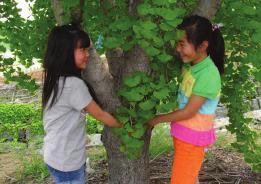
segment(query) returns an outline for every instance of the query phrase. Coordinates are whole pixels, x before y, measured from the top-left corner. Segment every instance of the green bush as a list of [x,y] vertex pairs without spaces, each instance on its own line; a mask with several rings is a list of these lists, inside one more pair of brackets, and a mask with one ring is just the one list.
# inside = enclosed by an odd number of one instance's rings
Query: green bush
[[36,135],[43,134],[43,127],[41,115],[41,110],[38,105],[30,104],[0,104],[0,141],[2,142],[6,140],[7,139],[6,135],[16,141],[19,139],[19,133],[28,131],[30,132],[30,135]]
[[[44,133],[42,118],[41,113],[41,106],[33,104],[0,104],[0,142],[7,141],[8,137],[13,139],[15,141],[19,140],[19,133],[21,133],[21,131],[29,131],[31,136],[32,135],[43,135]],[[101,133],[103,129],[103,126],[99,121],[88,115],[86,119],[88,123],[87,126],[87,134]]]
[[101,133],[103,130],[103,124],[97,120],[92,117],[93,116],[88,115],[86,118],[88,123],[87,124],[87,133],[90,134]]

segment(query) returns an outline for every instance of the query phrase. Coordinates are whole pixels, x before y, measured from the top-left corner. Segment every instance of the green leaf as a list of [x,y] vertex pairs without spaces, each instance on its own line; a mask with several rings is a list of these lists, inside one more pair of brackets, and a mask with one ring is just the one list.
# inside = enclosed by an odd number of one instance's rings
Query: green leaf
[[130,138],[132,139],[129,139],[129,142],[128,147],[136,149],[134,148],[138,149],[136,148],[140,148],[144,145],[144,141],[134,138]]
[[169,81],[168,86],[171,90],[172,91],[177,91],[178,87],[178,83],[177,85],[176,80],[175,82],[174,80],[170,82]]
[[158,27],[157,26],[155,23],[154,23],[150,21],[146,21],[141,23],[143,28],[147,30],[152,30]]
[[139,93],[134,89],[133,90],[127,91],[121,91],[120,94],[121,96],[125,97],[128,101],[133,102],[137,102],[142,100],[143,99],[143,95],[142,95]]
[[120,146],[120,150],[123,154],[126,150],[126,147],[123,145]]
[[174,48],[176,44],[176,41],[174,40],[170,40],[171,47],[173,47]]
[[141,128],[136,130],[131,134],[132,136],[133,137],[140,139],[144,134],[146,130],[145,128]]
[[152,10],[150,5],[148,4],[140,4],[137,9],[139,15],[143,16],[148,14],[151,13]]
[[135,131],[128,122],[124,127],[125,128],[127,132],[131,133]]
[[130,134],[126,134],[122,136],[122,140],[125,145],[129,145],[130,144],[132,139],[129,135]]
[[160,30],[167,31],[172,31],[173,29],[173,27],[166,23],[162,23],[158,26],[162,29]]
[[140,32],[141,36],[142,34],[144,38],[145,37],[147,39],[151,40],[155,38],[157,36],[154,31],[149,30],[145,29],[142,29]]
[[259,32],[252,35],[252,40],[257,43],[260,43],[261,41],[261,32]]
[[165,113],[170,111],[174,109],[177,105],[177,103],[173,102],[167,102],[169,103],[164,104],[166,103],[163,103],[159,105],[156,107],[159,112],[161,113]]
[[244,6],[245,6],[244,3],[240,2],[241,1],[238,1],[230,3],[230,6],[235,9],[241,9],[243,5]]
[[150,110],[154,107],[156,103],[151,100],[148,100],[139,104],[140,108],[146,111],[149,110]]
[[129,117],[127,116],[119,116],[118,114],[117,118],[120,122],[125,124],[126,123],[129,121]]
[[256,15],[257,13],[256,9],[253,8],[255,7],[248,6],[244,6],[244,8],[240,9],[245,13],[243,14],[250,15]]
[[[138,116],[140,121],[141,121],[141,124],[147,123],[147,121],[151,119],[151,118],[155,116],[156,111],[154,109],[146,111],[145,111],[141,109],[139,109],[137,113]],[[136,124],[135,127],[136,129]]]
[[173,57],[172,56],[165,53],[164,53],[160,55],[159,54],[158,58],[161,62],[165,63],[173,59]]
[[146,48],[149,47],[150,44],[145,40],[139,40],[138,43],[142,48]]
[[153,56],[151,57],[158,55],[160,52],[160,50],[155,48],[151,46],[147,48],[145,48],[146,53],[150,56]]
[[146,95],[151,91],[150,88],[146,87],[147,86],[144,86],[136,88],[137,92],[138,92],[143,95],[145,96]]
[[156,46],[158,47],[162,47],[164,44],[164,43],[163,39],[158,37],[154,37],[153,40]]
[[186,34],[185,31],[181,30],[177,30],[175,35],[175,39],[178,40],[182,39]]
[[173,9],[161,8],[156,8],[155,11],[158,15],[162,17],[166,20],[173,20],[177,18],[178,16],[182,16],[185,12],[185,10],[177,8],[176,7],[173,11]]
[[124,84],[129,87],[131,87],[131,88],[136,86],[140,84],[141,80],[141,77],[137,75],[137,76],[128,77],[125,79],[124,80]]
[[152,63],[151,66],[151,68],[155,71],[156,71],[160,70],[160,66],[157,64],[156,63]]
[[142,123],[138,122],[134,125],[135,129],[139,129],[144,128]]
[[177,18],[173,20],[167,20],[166,23],[174,28],[176,28],[178,24],[179,25],[182,21],[182,19]]
[[260,82],[261,82],[261,70],[259,70],[259,71],[255,73],[255,79]]
[[153,2],[152,0],[153,4],[161,6],[167,5],[170,3],[166,0],[153,0]]
[[121,18],[114,22],[110,24],[110,29],[115,31],[119,30],[124,31],[126,31],[131,28],[133,24],[132,23],[132,22],[129,17],[124,16],[124,17]]
[[165,42],[172,40],[173,40],[177,37],[176,36],[175,32],[167,32],[166,34],[165,32],[164,39]]
[[112,37],[108,37],[110,38],[105,39],[104,46],[105,44],[105,47],[110,49],[120,47],[121,44],[122,46],[123,42],[120,38]]
[[129,112],[128,112],[130,116],[136,118],[137,116],[137,112],[133,109],[129,109]]
[[112,131],[113,134],[117,136],[121,136],[123,132],[123,128],[113,128]]
[[6,51],[6,47],[5,47],[2,45],[0,45],[0,51],[1,53],[5,53]]
[[168,97],[169,93],[170,92],[168,88],[164,88],[158,91],[155,91],[153,94],[157,99],[162,100]]
[[157,90],[159,90],[165,86],[165,83],[162,81],[157,84],[157,85],[152,83],[151,85],[152,89]]
[[261,23],[255,20],[251,20],[251,21],[246,22],[246,26],[249,28],[254,30],[257,31],[257,32],[261,30]]
[[141,32],[142,28],[138,25],[133,25],[133,30],[136,35],[137,38],[141,38],[142,36],[141,37]]
[[172,20],[176,18],[176,15],[174,11],[166,8],[155,8],[155,12],[160,16],[167,20]]
[[116,112],[121,114],[122,113],[128,113],[128,111],[129,109],[123,106],[122,106],[118,108],[117,107]]

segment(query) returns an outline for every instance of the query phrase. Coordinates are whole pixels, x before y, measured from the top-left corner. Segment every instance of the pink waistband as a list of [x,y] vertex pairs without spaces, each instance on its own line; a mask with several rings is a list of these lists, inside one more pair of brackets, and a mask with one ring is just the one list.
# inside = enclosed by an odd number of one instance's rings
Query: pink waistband
[[215,131],[213,128],[206,131],[201,131],[193,130],[189,128],[183,126],[174,122],[172,122],[171,125],[171,135],[183,141],[194,145],[201,146],[206,146],[214,143],[216,139]]

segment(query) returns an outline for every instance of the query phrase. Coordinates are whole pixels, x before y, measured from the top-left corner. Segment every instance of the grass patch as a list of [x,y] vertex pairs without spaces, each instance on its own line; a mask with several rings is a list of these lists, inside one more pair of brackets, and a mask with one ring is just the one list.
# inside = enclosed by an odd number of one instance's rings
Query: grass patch
[[95,146],[97,147],[92,147],[87,149],[87,155],[92,163],[93,162],[104,160],[107,159],[106,151],[104,146]]
[[25,143],[13,142],[0,142],[0,154],[12,152],[17,153],[21,153],[19,152],[23,151],[27,149],[27,145]]
[[51,176],[50,175],[46,166],[41,155],[40,155],[34,151],[28,155],[24,156],[20,156],[20,157],[22,160],[21,164],[17,169],[16,174],[16,178],[19,182],[20,183],[27,183],[27,181],[34,181],[34,183],[44,183],[44,181],[47,177]]
[[215,145],[213,145],[208,148],[207,147],[208,151],[205,154],[205,159],[211,159],[209,158],[213,157],[213,150],[210,150],[214,147],[217,148],[221,148],[227,150],[231,150],[236,151],[236,149],[231,146],[231,143],[235,142],[236,139],[234,134],[233,136],[230,132],[226,131],[224,132],[217,132],[217,139],[215,143],[213,144]]
[[24,184],[32,183],[37,184],[42,184],[47,177],[49,177],[49,173],[47,168],[43,160],[43,157],[39,154],[39,150],[42,146],[43,141],[41,136],[37,137],[36,137],[29,142],[29,147],[24,143],[14,142],[10,142],[0,143],[0,153],[2,154],[6,154],[7,152],[10,156],[12,155],[14,162],[18,162],[17,163],[13,169],[14,172],[12,177],[15,179],[15,183]]
[[18,157],[21,161],[21,165],[17,168],[16,173],[17,180],[26,183],[26,181],[33,181],[38,184],[43,183],[46,178],[50,176],[46,164],[44,163],[42,155],[40,155],[39,150],[42,149],[43,141],[43,136],[33,136],[29,143],[29,147],[18,155]]
[[231,146],[231,142],[232,143],[236,141],[235,135],[233,135],[228,131],[224,131],[226,132],[217,132],[217,139],[214,145],[215,147],[229,149],[235,149]]
[[167,124],[158,124],[153,130],[152,134],[150,147],[149,149],[150,157],[154,158],[156,156],[166,152],[171,152],[173,149],[173,141],[171,136],[170,135],[170,130],[168,127],[170,126]]
[[39,150],[42,149],[43,141],[43,136],[35,136],[33,137],[32,137],[29,143],[29,146],[25,149],[21,149],[20,152],[15,152],[17,153],[17,157],[20,161],[21,162],[17,168],[16,171],[16,178],[19,182],[20,183],[28,183],[33,181],[33,183],[39,184],[44,183],[44,180],[50,175],[47,168],[46,164],[44,163],[42,155],[40,155]]

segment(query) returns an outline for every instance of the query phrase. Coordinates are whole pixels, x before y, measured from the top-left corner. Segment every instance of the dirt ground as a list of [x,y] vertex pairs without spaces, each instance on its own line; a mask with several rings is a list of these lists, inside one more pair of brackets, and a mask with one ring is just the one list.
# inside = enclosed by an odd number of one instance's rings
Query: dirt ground
[[[223,148],[211,148],[208,155],[205,160],[201,171],[199,177],[200,184],[261,184],[261,173],[256,173],[252,172],[249,166],[243,161],[242,156],[238,153],[229,149]],[[165,153],[157,157],[150,161],[151,172],[150,179],[150,184],[169,184],[170,178],[170,174],[172,158],[172,153]],[[0,184],[18,184],[22,183],[15,180],[15,170],[20,161],[15,159],[16,157],[10,153],[0,154]],[[95,171],[93,174],[88,174],[88,184],[107,184],[108,174],[108,166],[107,161],[103,160],[92,164]],[[47,178],[44,184],[51,184],[53,183],[51,178]],[[33,181],[29,181],[25,183],[35,184],[33,183],[37,183]]]
[[[252,172],[249,166],[243,161],[242,156],[238,153],[234,151],[229,150],[222,148],[211,148],[210,153],[205,160],[199,176],[200,184],[261,184],[261,173],[256,173]],[[150,165],[151,169],[150,184],[169,184],[170,180],[170,176],[172,157],[172,153],[168,154],[163,154],[152,160]],[[106,184],[108,176],[108,166],[105,160],[97,164],[94,168],[96,173],[88,175],[88,184]]]
[[19,163],[19,159],[18,161],[17,158],[15,154],[11,153],[3,153],[1,154],[0,155],[0,184],[5,184],[8,180],[10,184],[11,183],[15,182],[14,176],[15,174],[16,168]]

